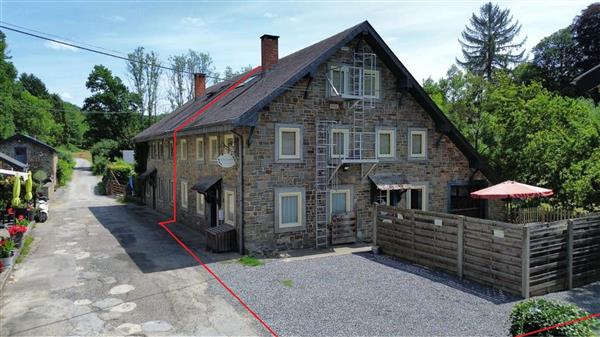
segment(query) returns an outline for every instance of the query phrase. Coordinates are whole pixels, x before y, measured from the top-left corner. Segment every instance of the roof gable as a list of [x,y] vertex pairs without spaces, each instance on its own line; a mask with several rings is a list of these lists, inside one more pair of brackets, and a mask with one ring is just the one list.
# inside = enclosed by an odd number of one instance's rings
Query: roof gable
[[42,147],[52,152],[56,153],[58,152],[55,148],[40,140],[34,137],[18,133],[1,141],[0,142],[6,142],[14,140],[18,140],[26,142],[33,143]]

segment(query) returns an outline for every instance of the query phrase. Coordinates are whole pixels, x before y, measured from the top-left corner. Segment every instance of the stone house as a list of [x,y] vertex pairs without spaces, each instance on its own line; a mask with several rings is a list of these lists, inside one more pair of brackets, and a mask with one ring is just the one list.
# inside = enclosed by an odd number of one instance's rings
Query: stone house
[[[247,79],[243,76],[205,88],[205,75],[195,75],[195,98],[136,136],[134,141],[146,145],[148,150],[146,170],[141,176],[145,181],[145,201],[148,206],[166,213],[176,211],[176,220],[202,231],[225,222],[236,229],[240,252],[269,252],[291,249],[322,247],[341,242],[371,242],[373,233],[374,202],[404,207],[488,217],[497,209],[485,202],[469,199],[469,192],[495,181],[493,173],[481,157],[438,108],[367,21],[280,59],[278,55],[278,36],[266,35],[261,36],[261,69]],[[195,119],[187,120],[233,85],[232,90],[219,99]],[[177,132],[177,144],[173,144],[173,131],[187,119],[186,125]],[[177,160],[177,176],[173,176],[173,160]]]
[[39,170],[45,171],[50,181],[48,187],[51,192],[57,184],[58,151],[51,146],[39,140],[34,137],[21,134],[16,134],[8,138],[0,141],[0,151],[10,156],[18,161],[27,165],[29,170],[34,173]]
[[27,164],[21,162],[4,153],[0,152],[0,169],[15,171],[20,172],[26,172],[28,167]]

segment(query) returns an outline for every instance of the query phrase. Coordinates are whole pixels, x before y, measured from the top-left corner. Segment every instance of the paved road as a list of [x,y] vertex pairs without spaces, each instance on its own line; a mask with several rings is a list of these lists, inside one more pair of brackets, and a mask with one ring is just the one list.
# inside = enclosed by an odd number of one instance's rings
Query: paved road
[[50,204],[50,220],[34,229],[35,244],[25,263],[19,265],[3,290],[0,299],[0,336],[30,335],[52,335],[56,336],[79,335],[261,335],[265,332],[246,311],[226,294],[219,295],[209,289],[215,281],[158,226],[152,214],[137,214],[115,200],[93,193],[99,178],[92,175],[86,161],[78,159],[73,179],[68,187],[60,190]]

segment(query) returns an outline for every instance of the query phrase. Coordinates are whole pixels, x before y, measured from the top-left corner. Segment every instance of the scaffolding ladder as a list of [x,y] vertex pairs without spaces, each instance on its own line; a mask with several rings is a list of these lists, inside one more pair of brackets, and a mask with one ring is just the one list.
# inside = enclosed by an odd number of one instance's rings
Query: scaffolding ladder
[[331,142],[330,131],[336,123],[335,121],[319,120],[315,123],[316,129],[316,141],[315,150],[316,160],[315,164],[316,168],[315,189],[315,222],[316,248],[326,248],[328,245],[328,225],[329,221],[328,206],[328,202],[330,186],[336,183],[335,179],[331,179],[335,173],[336,167],[330,161]]

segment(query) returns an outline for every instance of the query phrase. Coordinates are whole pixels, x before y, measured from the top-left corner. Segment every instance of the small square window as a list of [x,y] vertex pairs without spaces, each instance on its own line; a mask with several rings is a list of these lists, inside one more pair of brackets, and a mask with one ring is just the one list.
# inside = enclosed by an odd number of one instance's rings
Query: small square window
[[331,158],[347,158],[349,155],[349,129],[334,128],[331,132]]
[[345,213],[352,211],[352,190],[349,188],[337,188],[339,189],[334,189],[330,191],[330,215]]
[[224,219],[225,223],[232,225],[235,225],[235,192],[230,190],[225,190],[224,193]]
[[205,212],[205,198],[204,194],[198,193],[196,193],[196,210],[197,214],[204,214]]
[[183,181],[181,183],[181,192],[180,190],[181,196],[181,204],[183,208],[187,209],[188,205],[188,187],[187,182]]
[[364,73],[363,93],[365,97],[372,98],[380,98],[380,80],[379,78],[380,74],[378,70],[365,70]]
[[396,133],[394,129],[378,129],[377,132],[377,140],[376,138],[377,146],[377,156],[380,158],[394,158],[396,153]]
[[413,158],[427,158],[427,130],[411,130],[409,134],[409,156]]
[[204,139],[203,137],[199,137],[197,138],[196,139],[196,159],[199,160],[204,160]]
[[304,188],[288,187],[290,188],[275,188],[275,231],[279,232],[303,230],[305,225],[305,221],[304,217],[305,213],[305,196],[305,192]]
[[406,193],[407,197],[407,209],[427,210],[427,188],[424,184],[423,186],[414,186]]
[[180,159],[182,160],[186,160],[187,158],[187,140],[185,139],[181,139],[180,142]]
[[173,141],[171,141],[173,140],[169,141],[168,150],[168,158],[171,159],[173,158]]
[[216,160],[219,155],[219,150],[218,137],[216,136],[210,136],[209,139],[209,159],[212,161],[216,161]]
[[300,126],[278,125],[276,128],[276,161],[284,161],[289,160],[296,161],[302,159],[302,129]]
[[224,143],[225,151],[230,154],[235,154],[235,143],[233,134],[225,134],[223,140],[224,138]]

